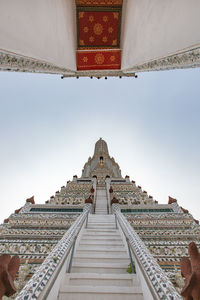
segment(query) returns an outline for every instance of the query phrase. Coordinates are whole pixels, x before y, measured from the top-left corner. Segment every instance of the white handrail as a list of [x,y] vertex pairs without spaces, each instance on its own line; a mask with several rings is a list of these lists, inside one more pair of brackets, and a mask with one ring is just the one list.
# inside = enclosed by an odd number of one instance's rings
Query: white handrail
[[[44,300],[47,296],[64,262],[67,258],[69,254],[74,242],[84,223],[90,210],[90,205],[86,205],[83,212],[76,220],[62,238],[54,248],[49,254],[44,261],[36,271],[32,277],[18,295],[15,299],[18,300],[22,300],[38,299],[43,292],[45,295],[43,298]],[[44,292],[45,288],[49,290],[44,293]],[[49,287],[49,282],[51,283]],[[54,277],[54,280],[51,279]]]
[[137,262],[146,280],[147,285],[155,297],[152,298],[163,300],[161,299],[172,300],[181,300],[182,298],[178,293],[172,283],[161,268],[149,251],[138,235],[124,216],[119,210],[119,206],[113,203],[113,212],[116,216],[118,222],[125,236],[128,240],[132,251]]

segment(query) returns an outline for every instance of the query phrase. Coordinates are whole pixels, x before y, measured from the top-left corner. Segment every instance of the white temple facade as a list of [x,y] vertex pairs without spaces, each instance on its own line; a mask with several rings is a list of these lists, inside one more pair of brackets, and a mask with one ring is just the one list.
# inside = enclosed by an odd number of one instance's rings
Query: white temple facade
[[132,299],[141,300],[174,300],[183,299],[180,295],[184,282],[181,276],[180,261],[183,256],[188,256],[188,244],[193,240],[200,249],[200,227],[197,220],[185,209],[178,205],[177,200],[170,197],[168,203],[161,204],[127,176],[123,177],[119,166],[110,155],[105,141],[101,138],[96,142],[93,156],[89,158],[84,166],[80,178],[76,175],[43,204],[36,204],[33,197],[27,199],[25,205],[9,216],[0,227],[0,254],[18,255],[20,259],[20,268],[15,283],[18,293],[11,298],[19,300],[40,299],[78,300],[84,297],[88,300]]

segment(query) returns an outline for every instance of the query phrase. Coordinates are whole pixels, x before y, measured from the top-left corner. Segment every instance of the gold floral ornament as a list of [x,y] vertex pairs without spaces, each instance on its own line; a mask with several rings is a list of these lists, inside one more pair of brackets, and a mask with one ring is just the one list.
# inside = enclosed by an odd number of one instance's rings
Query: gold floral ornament
[[80,45],[84,45],[84,40],[80,39],[79,42]]
[[112,45],[115,46],[117,45],[117,40],[115,40],[117,39],[113,40]]
[[100,23],[96,23],[93,28],[94,33],[97,35],[101,35],[103,31],[103,27]]
[[109,33],[112,33],[113,32],[113,28],[111,27],[109,27],[108,30]]
[[89,40],[90,42],[94,42],[94,37],[92,36],[90,36]]
[[87,63],[88,61],[88,59],[85,55],[82,60],[83,60],[84,63]]
[[108,39],[107,38],[105,35],[102,39],[103,42],[106,43]]
[[89,21],[92,23],[94,20],[94,16],[92,15],[89,16]]
[[83,30],[86,34],[89,30],[87,26],[85,26]]
[[111,56],[110,57],[110,61],[113,62],[115,61],[115,56],[113,55]]
[[106,16],[103,16],[103,20],[104,22],[108,22],[108,16],[104,15]]
[[84,12],[79,12],[79,19],[83,18],[84,16]]
[[103,54],[101,53],[99,53],[95,55],[95,60],[96,64],[98,64],[99,65],[104,63],[105,58]]
[[114,19],[118,19],[119,15],[119,13],[117,12],[113,12]]

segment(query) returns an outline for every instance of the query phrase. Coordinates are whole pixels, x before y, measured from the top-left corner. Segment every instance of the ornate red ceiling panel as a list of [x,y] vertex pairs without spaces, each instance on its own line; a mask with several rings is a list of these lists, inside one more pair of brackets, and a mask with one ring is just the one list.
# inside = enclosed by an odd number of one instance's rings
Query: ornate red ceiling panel
[[[121,63],[120,38],[121,22],[122,0],[96,0],[92,1],[88,0],[76,0],[77,10],[77,70],[91,70],[114,69],[120,69]],[[116,50],[112,52],[113,48]],[[89,50],[95,50],[93,51],[87,51]]]
[[78,16],[77,20],[78,26],[78,49],[88,47],[92,48],[95,47],[102,47],[100,48],[106,47],[108,48],[119,47],[120,43],[120,29],[121,11],[113,11],[115,12],[107,11],[94,12],[92,11],[78,11]]
[[121,65],[121,50],[110,50],[102,51],[96,50],[98,51],[92,50],[94,51],[77,51],[77,70],[92,70],[113,69],[120,69]]

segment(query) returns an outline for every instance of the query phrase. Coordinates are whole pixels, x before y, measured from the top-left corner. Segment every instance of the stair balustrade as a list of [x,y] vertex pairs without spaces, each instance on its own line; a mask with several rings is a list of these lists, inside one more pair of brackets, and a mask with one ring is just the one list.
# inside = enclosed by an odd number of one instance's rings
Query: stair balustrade
[[[62,278],[62,274],[66,272],[67,266],[69,263],[71,250],[74,248],[75,242],[79,233],[83,227],[84,223],[87,227],[87,221],[88,215],[91,210],[91,204],[85,205],[83,213],[78,217],[62,238],[49,254],[44,261],[36,271],[32,277],[18,295],[15,299],[18,300],[43,299],[48,299],[51,292],[51,299],[56,299]],[[56,296],[52,298],[52,294]]]
[[[154,258],[149,251],[146,246],[132,227],[121,212],[118,205],[114,204],[112,206],[112,210],[115,215],[116,219],[116,227],[117,229],[117,224],[120,225],[121,229],[124,234],[131,251],[133,255],[136,267],[136,272],[142,275],[140,279],[141,283],[145,281],[145,285],[148,289],[150,294],[152,295],[152,299],[157,300],[181,300],[182,298],[178,293],[172,283]],[[148,299],[147,298],[144,294],[144,299]],[[138,272],[138,267],[140,271]]]

